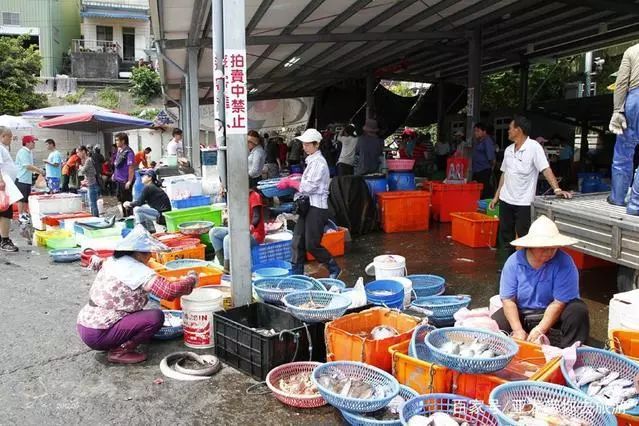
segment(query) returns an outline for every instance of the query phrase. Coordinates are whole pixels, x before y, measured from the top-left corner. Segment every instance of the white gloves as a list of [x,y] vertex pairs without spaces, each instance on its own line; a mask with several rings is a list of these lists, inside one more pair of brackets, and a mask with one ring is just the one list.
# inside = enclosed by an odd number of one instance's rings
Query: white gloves
[[627,123],[624,114],[618,112],[614,112],[612,116],[611,120],[609,124],[609,130],[613,133],[618,135],[622,134],[627,127]]

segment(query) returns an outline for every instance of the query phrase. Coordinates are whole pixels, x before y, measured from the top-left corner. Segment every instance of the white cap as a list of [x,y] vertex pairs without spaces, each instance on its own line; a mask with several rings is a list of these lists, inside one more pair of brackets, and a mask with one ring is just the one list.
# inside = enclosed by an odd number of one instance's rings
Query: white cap
[[301,141],[303,143],[309,143],[318,142],[318,143],[322,140],[322,136],[320,132],[315,129],[311,128],[305,131],[302,135],[296,138],[297,139]]

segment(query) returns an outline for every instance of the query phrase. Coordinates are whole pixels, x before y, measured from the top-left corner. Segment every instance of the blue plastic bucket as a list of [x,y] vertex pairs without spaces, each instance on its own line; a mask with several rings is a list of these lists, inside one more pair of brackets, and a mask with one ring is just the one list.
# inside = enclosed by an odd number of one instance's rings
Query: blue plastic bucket
[[389,191],[410,191],[416,189],[415,176],[413,172],[389,172],[388,177],[388,185]]
[[373,177],[375,178],[368,177],[364,179],[368,187],[373,200],[376,200],[376,194],[380,192],[384,192],[388,191],[387,187],[388,183],[387,179],[383,176],[378,177]]
[[144,187],[144,185],[141,178],[142,178],[141,173],[140,175],[141,170],[137,169],[139,170],[135,170],[135,180],[133,186],[132,193],[132,197],[135,201],[136,200],[138,199]]
[[253,265],[252,272],[257,272],[257,270],[265,268],[278,268],[285,269],[291,271],[292,265],[290,262],[282,260],[270,260],[257,264]]
[[376,305],[382,305],[391,308],[396,308],[401,309],[403,305],[404,291],[404,287],[400,282],[392,280],[375,280],[366,285],[365,288],[368,303]]

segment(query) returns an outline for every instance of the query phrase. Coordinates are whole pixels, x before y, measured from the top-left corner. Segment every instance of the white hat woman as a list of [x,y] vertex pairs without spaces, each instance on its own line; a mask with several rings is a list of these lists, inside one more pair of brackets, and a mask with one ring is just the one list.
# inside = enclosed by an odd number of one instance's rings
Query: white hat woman
[[577,240],[561,234],[554,222],[545,216],[540,216],[531,226],[528,234],[511,242],[511,245],[522,248],[509,257],[505,264],[501,274],[500,291],[503,307],[492,316],[499,325],[501,330],[511,333],[514,338],[537,342],[542,335],[548,336],[551,329],[561,334],[559,347],[569,347],[576,341],[585,342],[589,335],[589,318],[587,306],[579,297],[579,273],[571,257],[558,248],[575,244]]

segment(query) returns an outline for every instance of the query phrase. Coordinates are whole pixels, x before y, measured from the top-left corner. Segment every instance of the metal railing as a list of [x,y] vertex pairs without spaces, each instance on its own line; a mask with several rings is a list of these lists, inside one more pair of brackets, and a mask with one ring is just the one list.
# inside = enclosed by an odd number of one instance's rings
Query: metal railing
[[117,42],[101,40],[73,39],[72,42],[72,52],[75,53],[81,52],[94,53],[114,53],[121,57],[121,47]]

